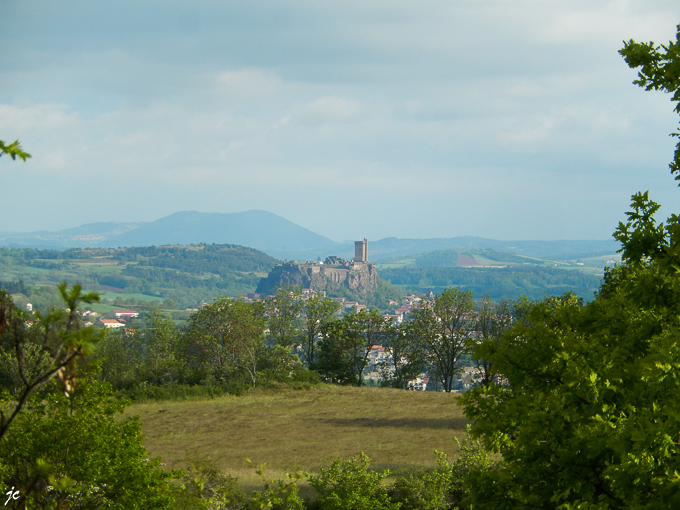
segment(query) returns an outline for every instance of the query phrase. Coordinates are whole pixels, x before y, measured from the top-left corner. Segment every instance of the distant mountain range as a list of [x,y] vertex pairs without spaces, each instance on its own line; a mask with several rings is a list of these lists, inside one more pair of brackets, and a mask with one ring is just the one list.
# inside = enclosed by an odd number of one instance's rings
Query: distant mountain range
[[[86,224],[79,227],[53,232],[46,231],[23,233],[0,232],[0,246],[11,247],[50,248],[120,247],[201,244],[234,244],[258,249],[278,259],[309,260],[335,255],[350,258],[355,254],[352,242],[339,243],[311,231],[270,212],[259,210],[238,213],[203,213],[192,211],[179,212],[149,223],[123,223],[105,222]],[[482,248],[528,256],[560,260],[616,253],[620,246],[615,240],[555,241],[502,241],[467,236],[463,237],[427,239],[400,239],[393,237],[369,242],[369,259],[373,261],[448,249]]]

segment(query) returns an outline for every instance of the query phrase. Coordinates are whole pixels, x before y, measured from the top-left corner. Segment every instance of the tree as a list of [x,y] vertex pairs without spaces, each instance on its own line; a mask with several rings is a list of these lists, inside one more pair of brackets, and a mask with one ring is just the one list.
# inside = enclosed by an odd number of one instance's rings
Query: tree
[[[621,243],[623,265],[605,271],[605,278],[593,302],[584,304],[571,295],[547,298],[524,308],[523,316],[503,338],[495,350],[486,354],[506,382],[475,388],[462,397],[468,418],[474,420],[473,434],[504,460],[493,468],[473,473],[470,497],[474,508],[639,509],[675,508],[680,500],[680,402],[677,397],[680,390],[680,219],[675,213],[662,224],[653,219],[659,207],[645,192],[634,195],[627,221],[619,224],[613,236]],[[631,67],[642,67],[635,83],[646,88],[675,92],[673,99],[678,102],[678,43],[663,46],[664,54],[652,43],[640,45],[630,40],[620,52]],[[680,154],[677,147],[670,171],[677,174]]]
[[335,315],[340,309],[340,304],[335,300],[328,298],[322,298],[319,294],[315,293],[306,298],[302,307],[303,321],[302,341],[301,345],[303,362],[311,369],[316,362],[317,346],[322,329],[327,323],[333,319]]
[[[624,43],[624,47],[619,52],[631,68],[640,68],[637,79],[633,83],[648,90],[660,90],[673,94],[671,100],[676,103],[674,111],[680,115],[680,25],[677,26],[676,42],[669,41],[667,45],[656,46],[653,42],[645,43],[637,43],[633,40]],[[669,165],[672,174],[676,174],[674,179],[680,181],[680,140],[676,146],[674,157]],[[680,129],[678,133],[671,133],[671,136],[680,137]]]
[[[17,372],[22,388],[17,390],[10,406],[9,416],[5,416],[5,411],[0,410],[0,442],[4,439],[12,423],[22,411],[31,395],[42,388],[55,378],[60,381],[63,391],[67,394],[74,388],[77,376],[76,363],[80,357],[92,354],[95,344],[101,337],[100,333],[96,332],[91,328],[80,328],[80,317],[77,310],[81,303],[92,303],[99,300],[97,293],[82,294],[82,288],[78,283],[68,290],[67,283],[61,283],[58,288],[67,309],[55,309],[44,315],[35,311],[36,320],[28,332],[24,315],[15,307],[11,299],[4,291],[0,290],[0,348],[4,351],[13,353]],[[38,371],[25,371],[26,351],[39,349],[47,357]]]
[[100,379],[110,384],[117,390],[126,389],[139,382],[142,369],[144,348],[140,334],[135,331],[128,331],[121,329],[105,329],[103,338],[98,344],[92,358],[100,364],[101,369],[99,375]]
[[271,342],[286,347],[296,344],[299,340],[301,332],[301,314],[303,306],[302,293],[300,287],[289,286],[277,289],[275,296],[267,301],[267,314],[268,336]]
[[83,382],[67,398],[54,386],[46,396],[33,395],[29,405],[14,422],[7,441],[0,442],[0,485],[18,491],[19,495],[16,508],[86,509],[170,509],[171,501],[167,479],[174,475],[161,469],[159,459],[149,460],[143,444],[140,423],[135,418],[119,419],[114,415],[122,412],[125,405],[112,399],[114,393],[109,386],[84,375]]
[[173,377],[173,372],[178,368],[178,361],[175,356],[178,333],[174,321],[164,314],[159,307],[155,306],[144,317],[144,326],[142,332],[144,349],[143,368],[145,378],[158,382],[164,377]]
[[[390,364],[394,369],[394,373],[386,373],[384,384],[395,388],[408,389],[410,381],[414,380],[420,374],[427,370],[427,350],[423,343],[418,341],[417,330],[412,322],[405,322],[398,328],[391,325],[387,325],[383,338],[385,348],[390,358]],[[384,366],[383,371],[388,367]]]
[[265,306],[263,302],[250,303],[225,297],[221,298],[202,308],[190,317],[183,340],[183,350],[188,359],[197,369],[206,371],[219,378],[224,377],[228,372],[240,369],[247,373],[253,387],[257,385],[258,373],[258,360],[264,348],[264,339],[265,321],[264,316]]
[[475,345],[472,353],[482,378],[480,383],[488,386],[491,382],[496,380],[496,373],[489,355],[485,355],[484,352],[493,352],[500,342],[504,333],[509,329],[512,321],[512,314],[510,302],[505,298],[498,302],[493,302],[488,296],[478,302],[475,332]]
[[363,381],[363,372],[368,364],[368,356],[373,347],[381,342],[387,329],[391,326],[391,320],[383,318],[376,310],[367,311],[362,309],[360,312],[350,312],[341,319],[335,320],[328,323],[322,329],[323,338],[320,344],[319,360],[314,366],[320,374],[338,383],[361,386]]
[[453,388],[453,382],[462,367],[463,356],[469,352],[470,340],[475,325],[474,316],[474,301],[471,291],[464,291],[454,288],[445,290],[442,294],[422,302],[420,307],[411,312],[410,317],[415,334],[419,342],[428,350],[430,363],[441,378],[444,391],[451,392]]

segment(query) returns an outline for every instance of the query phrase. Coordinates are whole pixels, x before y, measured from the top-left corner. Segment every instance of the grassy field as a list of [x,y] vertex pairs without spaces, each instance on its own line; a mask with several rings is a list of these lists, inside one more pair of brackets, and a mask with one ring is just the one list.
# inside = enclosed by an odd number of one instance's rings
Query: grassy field
[[[186,467],[188,459],[195,458],[207,460],[222,471],[238,478],[249,489],[259,488],[261,484],[246,459],[257,465],[266,462],[265,477],[279,479],[298,470],[314,473],[321,467],[328,467],[335,457],[349,458],[363,450],[372,460],[372,467],[377,470],[388,469],[398,475],[417,469],[437,466],[433,450],[443,451],[455,458],[457,448],[453,440],[454,436],[462,437],[467,423],[455,395],[430,392],[412,392],[390,389],[325,386],[302,391],[289,390],[255,393],[237,397],[222,397],[211,400],[136,404],[128,408],[127,415],[140,415],[147,449],[152,457],[161,456],[168,468]],[[309,492],[309,488],[302,484],[303,492]]]

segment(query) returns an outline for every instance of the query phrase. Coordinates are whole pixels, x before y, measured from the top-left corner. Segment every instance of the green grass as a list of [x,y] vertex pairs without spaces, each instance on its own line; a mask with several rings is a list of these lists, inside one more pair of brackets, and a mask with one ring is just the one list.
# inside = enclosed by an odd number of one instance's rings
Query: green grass
[[407,257],[405,258],[400,258],[386,259],[382,261],[375,264],[378,269],[383,269],[401,268],[406,266],[411,265],[415,262],[416,258],[414,257]]
[[227,396],[198,401],[140,403],[128,407],[126,415],[140,415],[147,448],[151,457],[161,456],[167,468],[186,467],[188,458],[205,459],[225,473],[237,477],[247,489],[261,488],[261,482],[246,459],[250,459],[253,465],[268,464],[264,475],[270,479],[283,479],[285,474],[301,470],[316,474],[320,467],[328,467],[335,457],[349,458],[363,450],[372,460],[372,467],[377,470],[389,469],[395,474],[436,466],[433,450],[437,449],[456,456],[454,437],[462,437],[467,423],[455,395],[430,392],[410,392],[392,389],[322,386],[303,391],[289,390],[251,392],[243,396]]
[[[157,301],[161,302],[165,299],[157,296],[153,296],[139,293],[119,293],[108,291],[97,291],[101,299],[109,299],[114,300],[119,298],[124,300],[127,299],[133,299],[146,301],[150,302]],[[120,307],[116,308],[119,309]]]

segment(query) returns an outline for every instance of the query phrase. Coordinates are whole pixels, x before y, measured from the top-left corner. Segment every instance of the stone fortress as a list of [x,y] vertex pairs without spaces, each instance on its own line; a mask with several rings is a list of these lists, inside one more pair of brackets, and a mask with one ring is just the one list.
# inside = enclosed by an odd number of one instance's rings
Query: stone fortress
[[328,256],[324,262],[308,262],[303,264],[287,263],[278,264],[272,270],[267,277],[260,280],[256,292],[263,294],[274,294],[277,287],[281,288],[290,285],[317,291],[325,291],[330,294],[338,293],[342,288],[357,297],[363,297],[374,292],[377,288],[377,271],[374,265],[368,262],[368,241],[364,237],[363,241],[355,241],[355,257],[351,261],[335,256]]

